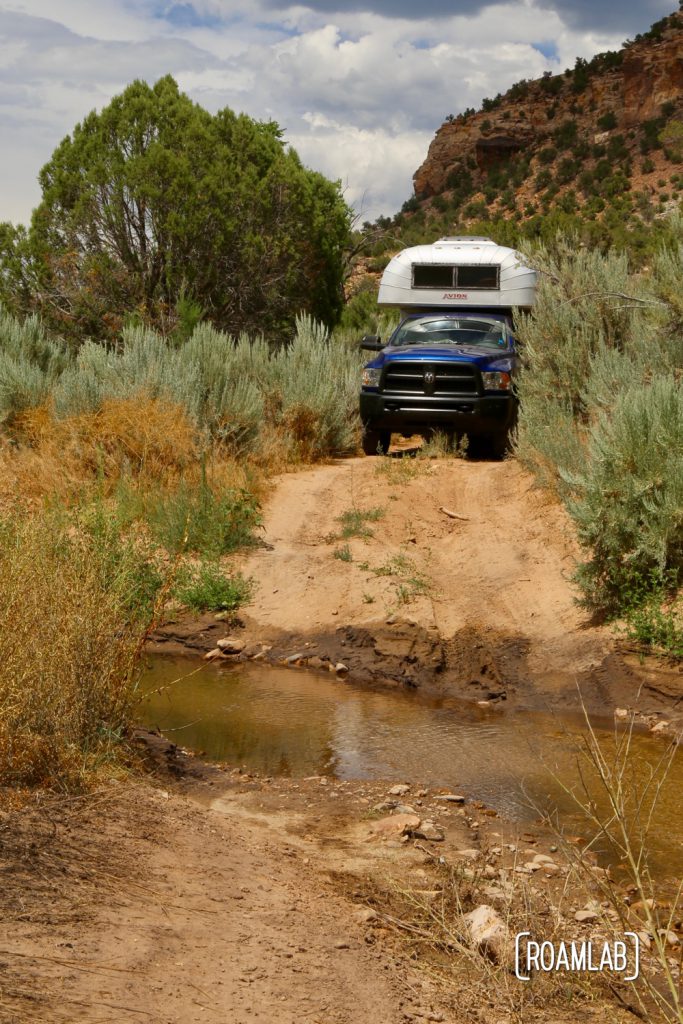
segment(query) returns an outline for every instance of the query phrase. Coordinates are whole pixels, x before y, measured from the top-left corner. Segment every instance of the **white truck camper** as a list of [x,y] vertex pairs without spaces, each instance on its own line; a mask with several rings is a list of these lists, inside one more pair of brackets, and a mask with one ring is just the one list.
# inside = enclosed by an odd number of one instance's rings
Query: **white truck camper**
[[378,299],[379,306],[397,307],[404,312],[417,312],[423,309],[504,309],[510,312],[514,307],[529,309],[534,303],[537,274],[522,264],[520,254],[485,237],[445,237],[432,244],[407,248],[392,258],[382,276]]

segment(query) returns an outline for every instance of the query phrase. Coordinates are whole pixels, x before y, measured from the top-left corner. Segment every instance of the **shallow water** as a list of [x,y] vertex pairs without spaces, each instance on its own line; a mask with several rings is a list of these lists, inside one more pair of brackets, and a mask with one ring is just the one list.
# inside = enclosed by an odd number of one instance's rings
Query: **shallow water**
[[[302,776],[322,774],[342,779],[382,779],[448,787],[482,801],[513,821],[531,822],[542,812],[557,811],[564,830],[589,835],[587,824],[562,786],[581,790],[579,766],[587,767],[578,750],[587,732],[582,717],[482,708],[451,699],[429,699],[413,692],[364,689],[321,673],[248,664],[231,668],[182,659],[153,658],[141,680],[140,720],[180,745],[210,757],[269,775]],[[668,772],[658,804],[651,841],[653,870],[669,876],[683,869],[683,758],[677,753]],[[666,745],[644,733],[632,736],[633,785],[643,785],[651,769],[665,755]],[[613,723],[593,721],[593,728],[609,758],[616,742]],[[604,807],[599,787],[591,785],[592,795]]]

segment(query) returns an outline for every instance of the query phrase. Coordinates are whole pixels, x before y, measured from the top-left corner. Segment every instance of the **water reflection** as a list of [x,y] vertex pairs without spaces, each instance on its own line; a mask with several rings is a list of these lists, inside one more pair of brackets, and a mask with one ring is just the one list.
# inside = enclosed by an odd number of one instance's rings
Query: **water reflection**
[[[155,658],[141,682],[147,696],[140,705],[140,719],[176,742],[213,758],[269,774],[297,777],[321,773],[343,779],[408,779],[415,782],[461,789],[517,821],[532,821],[541,810],[556,809],[568,831],[586,831],[572,800],[563,788],[580,786],[577,749],[585,733],[580,717],[486,711],[454,700],[430,700],[411,693],[361,689],[322,674],[249,665],[234,669],[208,665],[196,671],[196,662]],[[674,868],[682,862],[683,810],[679,796],[683,779],[683,761],[677,756],[663,788],[653,831],[653,845],[658,861]],[[633,737],[632,770],[641,782],[663,753],[663,746],[645,735]],[[596,731],[607,750],[614,744],[614,731],[605,725]]]

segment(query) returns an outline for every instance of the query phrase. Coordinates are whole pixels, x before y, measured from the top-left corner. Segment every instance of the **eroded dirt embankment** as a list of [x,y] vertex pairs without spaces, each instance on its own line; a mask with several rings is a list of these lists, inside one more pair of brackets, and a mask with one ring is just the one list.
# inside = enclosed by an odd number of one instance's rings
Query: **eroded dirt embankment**
[[[595,624],[577,604],[571,576],[580,553],[564,510],[533,486],[532,478],[514,460],[501,463],[457,460],[416,460],[404,454],[392,459],[356,458],[278,478],[265,512],[263,546],[237,564],[255,583],[255,594],[237,630],[212,616],[168,622],[152,639],[156,651],[210,651],[221,637],[238,636],[246,645],[240,657],[257,657],[325,670],[341,662],[355,681],[408,686],[478,700],[507,701],[521,707],[578,707],[580,694],[590,711],[612,713],[615,707],[638,707],[643,713],[674,712],[683,692],[683,673],[651,659],[647,666],[621,643],[610,628]],[[376,521],[355,522],[369,536],[343,536],[345,513],[381,509]]]

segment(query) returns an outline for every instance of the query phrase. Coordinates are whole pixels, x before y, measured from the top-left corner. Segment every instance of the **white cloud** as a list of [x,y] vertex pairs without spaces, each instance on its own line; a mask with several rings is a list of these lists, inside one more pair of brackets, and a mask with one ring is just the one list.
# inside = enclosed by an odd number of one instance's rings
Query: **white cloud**
[[[413,18],[388,17],[369,11],[317,11],[299,5],[277,10],[260,0],[246,11],[236,0],[113,0],[105,5],[86,0],[17,0],[0,10],[0,127],[5,158],[0,164],[0,219],[26,220],[39,197],[35,178],[57,143],[91,109],[100,108],[136,76],[151,81],[171,72],[185,91],[212,111],[226,105],[260,119],[275,118],[307,164],[344,183],[347,196],[366,219],[396,211],[412,191],[412,176],[443,118],[509,87],[514,81],[572,65],[575,58],[620,45],[622,36],[569,27],[556,11],[534,6],[530,0],[515,0],[479,9],[469,15]],[[531,44],[550,41],[558,58],[550,60]]]

